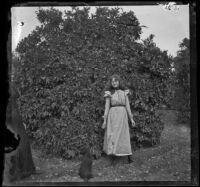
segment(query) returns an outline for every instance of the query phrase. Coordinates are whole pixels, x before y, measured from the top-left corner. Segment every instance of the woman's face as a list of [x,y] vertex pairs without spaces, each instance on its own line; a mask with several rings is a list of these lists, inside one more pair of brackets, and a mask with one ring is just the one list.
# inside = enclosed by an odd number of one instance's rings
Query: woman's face
[[114,78],[113,78],[111,82],[111,83],[113,87],[114,88],[118,88],[119,86],[119,81]]

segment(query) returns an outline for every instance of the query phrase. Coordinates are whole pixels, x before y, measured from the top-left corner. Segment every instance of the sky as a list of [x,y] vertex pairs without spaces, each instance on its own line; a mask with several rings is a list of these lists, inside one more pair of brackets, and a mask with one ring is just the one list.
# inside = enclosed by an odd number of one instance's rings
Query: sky
[[[167,50],[169,55],[176,56],[176,54],[179,49],[179,44],[185,37],[189,38],[189,5],[179,5],[177,10],[166,10],[163,6],[159,5],[147,5],[143,6],[117,6],[123,9],[123,11],[133,11],[140,23],[140,25],[144,25],[149,28],[142,28],[141,39],[145,39],[151,34],[155,34],[154,41],[158,47],[162,50]],[[12,19],[12,51],[14,51],[17,45],[21,39],[28,36],[36,27],[40,25],[39,21],[37,20],[35,11],[37,11],[39,7],[12,7],[11,11]],[[62,11],[67,10],[71,10],[71,7],[67,6],[61,7],[53,7]],[[94,14],[95,12],[95,6],[91,6],[91,13]],[[20,26],[19,22],[24,22],[24,26]],[[107,6],[112,8],[115,6]]]

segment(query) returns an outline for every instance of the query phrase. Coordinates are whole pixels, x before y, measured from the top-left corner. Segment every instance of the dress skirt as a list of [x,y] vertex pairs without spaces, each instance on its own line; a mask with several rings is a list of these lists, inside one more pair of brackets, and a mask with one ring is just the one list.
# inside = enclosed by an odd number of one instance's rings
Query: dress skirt
[[105,132],[104,139],[104,143],[103,148],[104,152],[108,155],[112,155],[121,156],[132,155],[131,145],[130,138],[129,126],[128,121],[128,117],[126,109],[124,106],[114,106],[116,107],[111,107],[108,114],[107,125]]

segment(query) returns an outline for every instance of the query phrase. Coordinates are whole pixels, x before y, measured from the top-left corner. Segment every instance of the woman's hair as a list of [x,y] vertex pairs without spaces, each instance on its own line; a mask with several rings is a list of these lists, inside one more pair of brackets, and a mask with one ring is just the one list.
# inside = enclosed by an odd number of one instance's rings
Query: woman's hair
[[120,76],[116,74],[115,74],[111,76],[108,81],[105,87],[104,91],[110,91],[111,93],[112,94],[113,94],[115,90],[112,85],[112,83],[111,83],[114,78],[115,80],[119,81],[119,85],[118,89],[124,90],[127,89],[126,84],[125,86],[124,82]]

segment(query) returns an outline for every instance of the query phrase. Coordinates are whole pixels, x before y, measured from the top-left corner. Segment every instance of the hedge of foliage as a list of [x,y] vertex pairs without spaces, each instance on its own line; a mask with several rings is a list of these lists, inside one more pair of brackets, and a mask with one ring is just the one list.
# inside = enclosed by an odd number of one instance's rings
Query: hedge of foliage
[[186,123],[190,122],[191,111],[190,100],[190,43],[189,39],[185,38],[184,38],[179,45],[180,49],[177,54],[177,55],[174,59],[174,66],[176,70],[174,73],[174,81],[173,83],[175,90],[174,108],[178,111],[178,122],[182,123]]
[[130,99],[130,104],[137,126],[135,130],[131,130],[132,141],[136,146],[141,147],[145,142],[151,145],[155,145],[159,143],[161,133],[163,129],[163,124],[160,119],[155,113],[156,107],[163,103],[167,103],[170,97],[168,80],[169,80],[171,64],[172,59],[168,56],[166,51],[162,51],[157,47],[153,41],[153,35],[150,35],[147,39],[140,41],[140,37],[142,29],[138,20],[133,12],[120,12],[118,8],[112,9],[99,7],[93,15],[89,16],[89,8],[78,9],[74,8],[70,11],[65,12],[64,18],[62,12],[53,8],[49,9],[39,9],[36,13],[41,25],[34,30],[31,34],[20,42],[16,50],[20,57],[19,61],[15,59],[15,79],[21,93],[19,104],[23,119],[27,126],[27,130],[36,145],[46,152],[65,157],[66,158],[72,158],[79,154],[82,147],[86,145],[91,146],[94,155],[98,158],[102,154],[103,137],[104,133],[101,128],[104,109],[103,89],[110,75],[117,73],[125,79],[131,92]]

